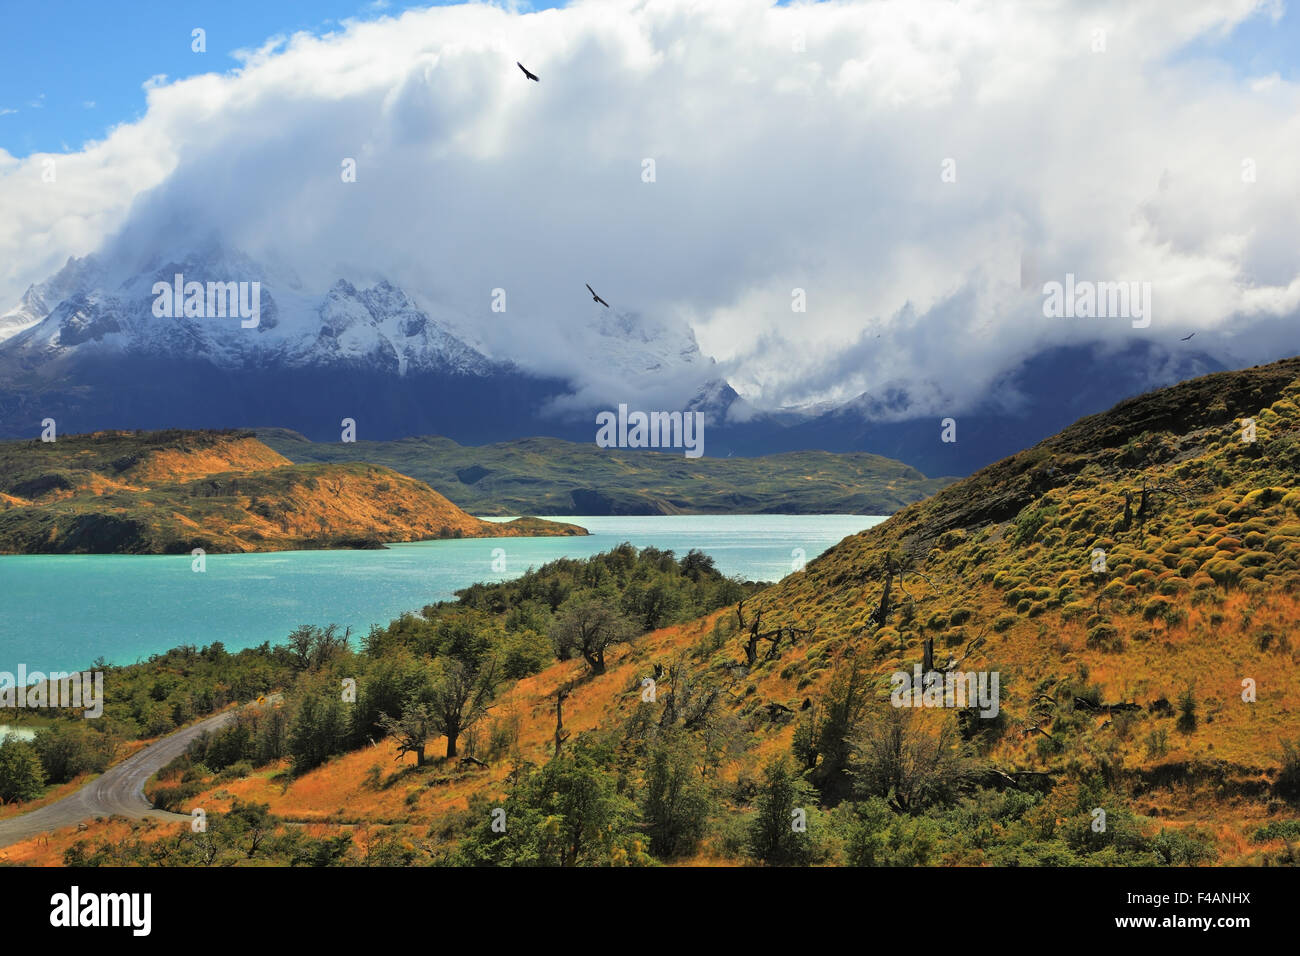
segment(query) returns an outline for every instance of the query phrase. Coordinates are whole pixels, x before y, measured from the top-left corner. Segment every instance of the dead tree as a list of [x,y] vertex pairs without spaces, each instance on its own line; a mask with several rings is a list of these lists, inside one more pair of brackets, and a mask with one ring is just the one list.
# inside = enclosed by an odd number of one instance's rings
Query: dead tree
[[428,705],[409,699],[403,707],[399,717],[394,718],[385,713],[380,713],[378,722],[385,734],[392,737],[397,744],[396,759],[400,761],[408,753],[415,755],[417,768],[424,766],[426,758],[426,742],[434,731],[435,722]]
[[769,661],[778,657],[782,638],[787,637],[792,644],[797,642],[801,638],[809,636],[813,633],[813,629],[798,628],[792,625],[787,625],[758,635],[762,639],[767,639],[771,641],[764,660]]
[[[747,666],[752,667],[757,663],[759,642],[767,639],[771,642],[764,658],[765,662],[772,660],[778,656],[780,644],[784,636],[788,635],[792,643],[801,637],[805,637],[813,633],[812,629],[798,628],[792,625],[781,625],[766,631],[761,631],[762,611],[761,607],[748,627],[749,633],[744,647]],[[737,614],[742,630],[746,628],[742,601],[737,606]]]
[[554,737],[554,754],[558,757],[563,744],[570,736],[570,732],[564,729],[563,724],[562,711],[563,703],[571,693],[572,689],[571,685],[565,684],[556,690],[555,710],[556,716],[556,725]]
[[1041,724],[1051,719],[1049,715],[1036,715],[1035,719],[1023,726],[1023,732],[1026,736],[1032,733],[1036,732],[1041,734],[1049,739],[1054,739],[1051,733],[1043,729]]
[[976,650],[983,646],[985,642],[985,635],[988,629],[987,623],[979,634],[969,642],[959,658],[950,656],[942,671],[946,673],[955,669],[968,657]]
[[878,606],[871,616],[870,621],[878,628],[884,627],[892,610],[891,597],[891,589],[893,578],[893,570],[892,559],[887,557],[885,571],[884,586]]
[[754,666],[757,656],[758,643],[760,639],[760,630],[762,614],[761,608],[753,621],[748,639],[745,646],[746,661],[749,667]]
[[749,633],[744,647],[747,665],[752,668],[757,660],[758,645],[763,636],[761,631],[762,610],[761,606],[751,622],[747,624],[744,616],[742,599],[737,606],[737,615],[741,631],[748,629]]
[[668,691],[662,697],[663,707],[658,726],[664,728],[673,726],[680,720],[684,729],[691,730],[706,722],[713,713],[715,704],[724,689],[711,682],[699,680],[682,657],[661,672],[667,674]]
[[1030,700],[1030,710],[1028,716],[1021,725],[1022,736],[1027,736],[1036,732],[1041,734],[1049,739],[1054,739],[1052,734],[1043,728],[1043,723],[1053,722],[1058,705],[1057,699],[1047,693],[1039,693]]
[[791,708],[778,702],[769,702],[762,708],[767,712],[769,720],[773,722],[786,720],[793,716],[794,712]]
[[1153,515],[1158,506],[1160,497],[1177,497],[1187,504],[1195,503],[1196,495],[1206,490],[1203,481],[1189,486],[1172,483],[1153,484],[1148,479],[1144,479],[1140,491],[1136,492],[1138,499],[1138,506],[1135,513],[1132,509],[1134,491],[1124,491],[1125,506],[1121,524],[1121,530],[1130,530],[1133,520],[1137,521],[1139,529],[1144,529],[1145,521]]
[[1149,517],[1153,507],[1152,497],[1155,489],[1149,487],[1147,482],[1144,481],[1141,491],[1138,508],[1135,515],[1140,529],[1144,527],[1146,519]]
[[910,599],[909,595],[904,586],[904,576],[909,573],[924,580],[933,587],[933,582],[925,575],[909,566],[909,562],[898,560],[897,561],[892,553],[886,555],[883,571],[884,584],[879,603],[868,619],[877,628],[884,627],[888,622],[891,613],[896,605],[892,596],[892,589],[896,580],[898,589]]
[[789,625],[783,628],[777,628],[775,632],[769,632],[772,641],[765,659],[770,660],[777,658],[782,634],[787,635],[791,643],[796,643],[798,639],[812,635],[812,629],[802,629]]
[[995,786],[1000,790],[1008,786],[1018,789],[1050,789],[1053,775],[1045,771],[1012,770],[1007,771],[994,767],[989,767],[984,774],[984,784]]

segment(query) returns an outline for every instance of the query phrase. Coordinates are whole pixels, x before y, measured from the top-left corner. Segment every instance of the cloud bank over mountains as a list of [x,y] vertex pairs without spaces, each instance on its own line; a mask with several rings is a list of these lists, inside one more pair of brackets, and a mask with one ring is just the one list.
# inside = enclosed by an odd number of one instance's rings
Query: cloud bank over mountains
[[[215,238],[317,295],[342,278],[367,287],[387,278],[485,355],[575,382],[580,401],[615,402],[626,384],[599,356],[647,338],[653,379],[655,349],[698,348],[751,403],[761,408],[905,392],[912,411],[951,411],[982,398],[998,376],[1047,347],[1101,341],[1117,349],[1145,340],[1173,349],[1193,330],[1195,345],[1227,364],[1248,364],[1295,351],[1300,272],[1300,99],[1296,84],[1278,76],[1253,76],[1203,52],[1248,19],[1281,16],[1275,3],[1174,0],[1050,3],[845,2],[777,7],[757,0],[602,0],[530,14],[484,5],[441,7],[268,42],[229,73],[149,82],[145,115],[70,155],[0,156],[0,303],[6,310],[71,257],[95,252],[106,274],[126,277]],[[1139,330],[1124,318],[1045,318],[1041,285],[1069,274],[1095,282],[1151,282],[1152,324]],[[584,292],[588,281],[616,308],[609,315]],[[807,311],[792,311],[793,289],[803,289]],[[493,312],[494,290],[505,289],[505,312]],[[344,161],[355,160],[356,182],[342,179]],[[516,59],[541,77],[535,84],[519,74]]]

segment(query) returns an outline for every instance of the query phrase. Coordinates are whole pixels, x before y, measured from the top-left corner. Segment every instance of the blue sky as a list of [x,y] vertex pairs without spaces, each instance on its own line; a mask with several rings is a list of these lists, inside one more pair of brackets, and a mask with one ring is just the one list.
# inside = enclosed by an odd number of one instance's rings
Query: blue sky
[[1282,18],[1275,22],[1270,16],[1258,14],[1243,22],[1227,38],[1207,37],[1189,45],[1184,52],[1184,57],[1213,57],[1229,63],[1239,74],[1255,76],[1277,73],[1284,79],[1293,80],[1300,75],[1300,11],[1295,4],[1289,4]]
[[[116,124],[137,118],[145,109],[143,82],[162,73],[171,80],[208,72],[225,72],[238,65],[231,52],[258,47],[272,36],[306,30],[321,34],[337,29],[341,19],[371,19],[433,4],[390,1],[381,6],[368,0],[313,0],[309,3],[287,3],[280,0],[204,0],[200,2],[146,0],[112,3],[101,0],[43,0],[33,4],[6,3],[0,18],[0,147],[20,158],[35,152],[64,152],[77,149],[88,140],[101,139]],[[206,54],[192,52],[191,31],[198,26],[206,30]],[[537,2],[520,5],[527,9],[540,9],[563,4]]]

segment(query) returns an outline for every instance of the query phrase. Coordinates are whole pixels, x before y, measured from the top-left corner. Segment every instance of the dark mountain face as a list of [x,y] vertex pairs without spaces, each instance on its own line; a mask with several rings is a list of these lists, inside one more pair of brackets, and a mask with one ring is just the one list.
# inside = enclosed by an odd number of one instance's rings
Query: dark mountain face
[[[505,364],[470,372],[414,371],[398,376],[377,368],[318,365],[220,368],[205,360],[94,353],[62,362],[57,376],[0,382],[0,436],[32,437],[45,417],[55,418],[61,433],[112,428],[191,428],[250,427],[273,423],[320,441],[338,440],[343,418],[355,419],[359,438],[382,440],[429,434],[443,434],[463,444],[481,444],[543,434],[582,442],[594,440],[595,426],[584,419],[559,420],[542,415],[549,402],[568,391],[567,382],[536,378]],[[1083,416],[1105,410],[1125,398],[1223,367],[1202,354],[1165,362],[1148,347],[1134,347],[1117,355],[1099,355],[1094,349],[1058,349],[1037,356],[1004,380],[980,410],[956,415],[956,442],[942,442],[940,416],[885,422],[873,421],[851,404],[796,425],[761,416],[743,424],[709,425],[703,451],[711,457],[748,456],[795,450],[865,451],[899,460],[930,476],[967,474],[1055,432]],[[1018,396],[1012,411],[997,407]],[[720,414],[725,401],[710,410]]]
[[1190,378],[1222,370],[1224,366],[1200,352],[1173,359],[1149,344],[1137,344],[1119,352],[1104,352],[1096,347],[1063,347],[1042,352],[1002,379],[979,407],[968,413],[954,413],[956,442],[943,442],[940,414],[887,422],[873,421],[864,401],[850,403],[809,421],[781,428],[768,421],[710,431],[706,444],[706,455],[744,455],[810,449],[839,452],[866,451],[902,461],[929,476],[966,475],[1051,435],[1084,416],[1103,411],[1125,399]]
[[[555,425],[540,418],[535,411],[565,390],[562,382],[533,378],[504,365],[486,374],[412,371],[400,377],[369,369],[318,367],[219,368],[207,361],[119,355],[108,361],[80,361],[60,381],[28,390],[0,387],[0,436],[29,438],[39,433],[42,418],[54,418],[61,434],[107,429],[210,428],[243,427],[272,421],[319,441],[338,441],[344,418],[354,419],[358,438],[388,440],[421,434],[441,434],[466,443],[494,442],[543,432]],[[590,438],[591,428],[569,429]]]

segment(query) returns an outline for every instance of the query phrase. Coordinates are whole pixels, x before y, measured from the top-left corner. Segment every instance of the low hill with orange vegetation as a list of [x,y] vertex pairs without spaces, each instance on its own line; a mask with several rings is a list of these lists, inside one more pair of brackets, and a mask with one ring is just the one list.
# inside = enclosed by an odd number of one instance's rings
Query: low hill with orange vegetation
[[342,547],[380,547],[383,543],[433,538],[584,534],[578,526],[528,519],[505,523],[484,522],[462,511],[424,483],[379,466],[361,464],[296,466],[246,432],[169,431],[148,433],[108,432],[60,437],[54,442],[28,441],[0,443],[0,553],[184,553],[199,547],[211,553]]

